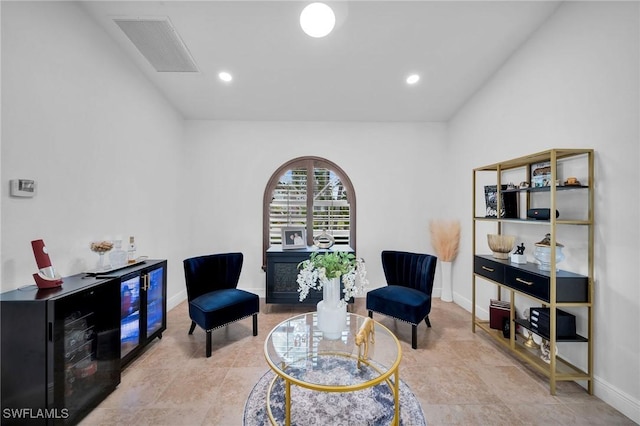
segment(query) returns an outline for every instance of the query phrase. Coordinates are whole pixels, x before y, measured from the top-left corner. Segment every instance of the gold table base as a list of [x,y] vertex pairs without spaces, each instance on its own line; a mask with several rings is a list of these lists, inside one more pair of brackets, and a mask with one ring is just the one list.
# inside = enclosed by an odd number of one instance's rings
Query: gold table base
[[[341,386],[316,385],[302,382],[295,382],[296,385],[317,391],[328,392],[350,392],[372,387],[384,381],[389,386],[394,398],[394,416],[391,425],[395,426],[399,426],[400,414],[399,389],[399,363],[384,374],[372,381],[349,387]],[[270,402],[272,389],[277,379],[281,378],[285,383],[285,426],[291,426],[291,387],[292,381],[274,371],[276,374],[267,388],[266,401],[268,418],[273,426],[278,424],[272,412]],[[348,356],[343,354],[332,353],[331,355],[336,355],[354,359],[358,364],[364,363],[375,370],[381,372],[378,368],[359,357]],[[393,382],[389,378],[393,375]]]

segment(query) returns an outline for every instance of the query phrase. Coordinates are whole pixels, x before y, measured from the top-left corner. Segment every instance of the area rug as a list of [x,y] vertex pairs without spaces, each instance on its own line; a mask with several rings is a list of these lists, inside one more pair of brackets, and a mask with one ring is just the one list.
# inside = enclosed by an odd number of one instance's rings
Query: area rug
[[[315,391],[292,385],[291,422],[293,426],[305,426],[309,425],[322,426],[374,426],[391,424],[394,413],[394,403],[391,391],[385,382],[384,382],[373,387],[353,392],[339,393],[328,393]],[[266,390],[276,374],[269,370],[259,380],[251,392],[245,405],[243,421],[243,426],[265,426],[270,425],[266,407]],[[426,426],[426,421],[418,400],[405,383],[400,379],[400,424],[404,426]],[[344,381],[353,374],[353,363],[344,360],[328,359],[316,366],[310,374],[332,374]],[[284,381],[279,378],[275,382],[271,395],[271,410],[278,424],[284,424]],[[371,369],[361,369],[358,374],[374,374]],[[295,371],[290,371],[293,377],[297,376]]]

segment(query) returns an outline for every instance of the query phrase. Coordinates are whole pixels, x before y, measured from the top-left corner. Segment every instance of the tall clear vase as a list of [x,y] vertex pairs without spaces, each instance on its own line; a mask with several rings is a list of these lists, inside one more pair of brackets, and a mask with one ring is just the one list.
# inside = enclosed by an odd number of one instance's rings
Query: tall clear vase
[[317,303],[317,309],[318,327],[323,333],[323,338],[331,340],[341,339],[342,333],[346,326],[346,306],[340,303],[341,296],[340,285],[340,278],[331,278],[323,287],[323,300]]

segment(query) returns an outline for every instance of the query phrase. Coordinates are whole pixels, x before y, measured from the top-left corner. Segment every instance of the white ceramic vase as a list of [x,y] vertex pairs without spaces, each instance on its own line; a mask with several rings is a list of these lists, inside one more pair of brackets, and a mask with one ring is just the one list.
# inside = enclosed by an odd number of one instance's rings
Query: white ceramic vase
[[440,263],[441,267],[442,283],[441,300],[445,302],[453,302],[452,293],[452,274],[451,276],[452,268],[452,262],[442,261]]
[[[551,247],[547,246],[536,246],[534,253],[534,257],[539,263],[538,269],[545,271],[551,271]],[[565,257],[561,246],[556,246],[556,270],[558,270],[557,264],[562,261]]]
[[324,339],[335,340],[340,339],[346,326],[346,305],[343,306],[340,302],[341,297],[340,286],[340,278],[331,278],[323,287],[323,300],[317,303],[317,314],[318,328],[322,331]]

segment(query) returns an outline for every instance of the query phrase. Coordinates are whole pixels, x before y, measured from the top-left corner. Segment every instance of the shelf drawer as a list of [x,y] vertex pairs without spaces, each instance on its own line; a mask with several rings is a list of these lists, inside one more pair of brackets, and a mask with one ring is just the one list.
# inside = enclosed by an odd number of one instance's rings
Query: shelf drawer
[[[507,260],[496,259],[489,255],[475,255],[474,260],[474,273],[546,302],[550,302],[551,272],[538,270],[538,265],[533,263],[521,264],[515,264]],[[588,303],[588,277],[559,269],[556,274],[556,301],[563,303]]]
[[499,283],[502,283],[504,278],[504,265],[495,261],[485,257],[475,256],[474,259],[474,272],[477,274]]
[[550,280],[546,277],[534,274],[521,269],[511,268],[509,267],[505,273],[505,279],[504,284],[512,288],[540,299],[547,301],[549,301],[550,285]]
[[[542,300],[548,302],[550,301],[551,281],[549,272],[543,271],[534,271],[535,265],[531,264],[527,264],[527,268],[512,266],[505,266],[505,277],[504,284],[514,289]],[[579,303],[588,302],[588,281],[587,277],[565,271],[557,271],[556,278],[556,302],[570,302]]]

